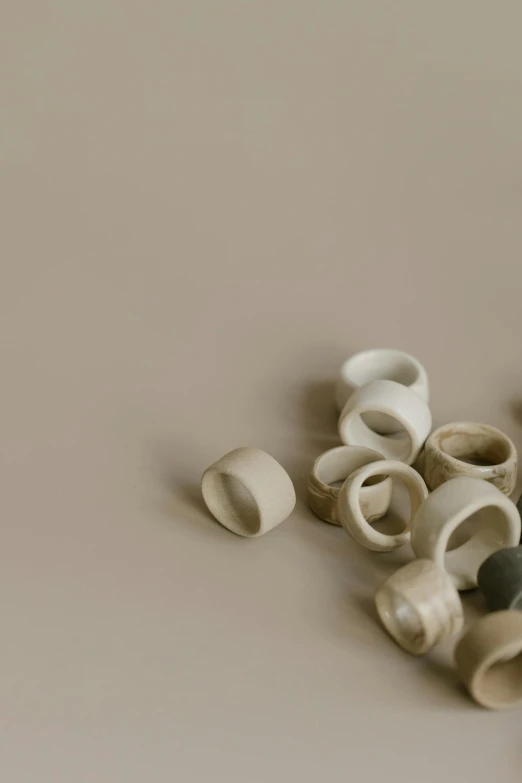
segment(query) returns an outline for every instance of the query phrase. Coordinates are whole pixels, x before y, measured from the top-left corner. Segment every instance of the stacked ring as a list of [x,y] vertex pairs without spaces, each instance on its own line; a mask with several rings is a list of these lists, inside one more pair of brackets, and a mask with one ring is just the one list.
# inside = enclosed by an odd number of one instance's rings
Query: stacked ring
[[[383,459],[382,455],[368,448],[353,446],[341,446],[329,450],[320,455],[314,464],[308,480],[308,504],[317,516],[330,523],[340,525],[337,510],[340,488],[332,485],[337,482],[344,481],[356,470],[366,465]],[[360,504],[363,515],[370,522],[375,521],[382,517],[388,509],[391,500],[392,484],[391,479],[387,478],[373,481],[370,485],[361,487],[360,494]]]
[[[382,460],[367,465],[354,472],[344,483],[340,491],[338,501],[338,514],[340,522],[348,533],[359,543],[369,549],[376,551],[390,551],[401,546],[410,539],[410,527],[412,518],[429,493],[421,476],[412,468],[399,461]],[[384,476],[400,479],[406,486],[410,499],[410,521],[402,532],[391,535],[378,531],[369,524],[362,513],[359,499],[363,483],[374,476]]]
[[[421,505],[413,520],[412,527],[411,544],[416,557],[430,559],[450,574],[458,591],[477,587],[477,573],[482,563],[495,551],[518,544],[521,533],[521,520],[514,503],[492,484],[473,477],[461,476],[445,482],[431,493]],[[465,541],[454,541],[461,534],[465,535]]]
[[[410,389],[396,382],[387,380],[375,380],[358,389],[351,395],[344,408],[339,421],[339,431],[341,439],[345,444],[365,446],[383,454],[386,459],[403,461],[410,466],[419,454],[430,431],[432,422],[431,413],[428,405],[420,396]],[[397,425],[403,432],[387,436],[382,435],[371,429],[363,419],[366,413],[382,413],[394,419]]]

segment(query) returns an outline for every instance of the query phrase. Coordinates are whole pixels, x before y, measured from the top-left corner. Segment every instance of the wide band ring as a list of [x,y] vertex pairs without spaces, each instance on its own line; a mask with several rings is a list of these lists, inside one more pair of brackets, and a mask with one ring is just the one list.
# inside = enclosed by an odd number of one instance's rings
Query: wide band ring
[[[320,455],[315,462],[308,480],[308,504],[315,514],[325,521],[341,526],[337,510],[340,487],[331,486],[336,482],[343,481],[356,470],[366,465],[383,459],[382,455],[366,447],[350,446],[341,446],[329,450]],[[380,519],[388,510],[391,498],[392,488],[392,482],[390,478],[381,478],[366,486],[361,487],[359,499],[362,513],[367,520],[371,522]]]
[[[420,362],[408,353],[393,349],[373,349],[357,353],[349,358],[341,365],[339,377],[336,386],[336,402],[340,413],[354,391],[372,380],[391,380],[408,387],[429,403],[429,384],[426,370]],[[385,434],[397,431],[397,423],[384,414],[370,413],[364,417],[370,427],[376,431]]]
[[[404,545],[410,538],[410,527],[412,518],[428,494],[427,488],[421,476],[412,468],[401,462],[385,460],[367,465],[354,472],[344,483],[340,491],[338,501],[338,517],[346,531],[361,545],[373,551],[390,551]],[[400,479],[405,485],[410,498],[410,520],[402,532],[390,535],[377,530],[367,522],[361,510],[359,498],[361,489],[364,482],[377,475]]]
[[[375,380],[356,390],[346,403],[339,421],[339,431],[341,439],[347,445],[366,446],[382,454],[386,459],[402,461],[409,465],[415,461],[431,429],[432,419],[428,404],[412,390],[394,381],[382,380]],[[402,432],[388,436],[380,435],[368,426],[362,417],[369,412],[383,413],[393,418]]]
[[211,513],[222,525],[238,535],[249,537],[259,536],[269,531],[289,516],[295,506],[296,498],[293,483],[284,468],[272,457],[264,451],[253,448],[238,448],[228,453],[208,468],[203,475],[201,485],[204,500]]
[[423,474],[429,488],[433,490],[449,479],[462,475],[472,476],[489,481],[505,494],[510,495],[516,486],[518,457],[514,444],[503,432],[489,425],[470,422],[457,422],[442,426],[433,432],[426,441],[423,457]]
[[385,628],[400,646],[412,654],[424,654],[443,638],[454,635],[461,630],[463,623],[463,610],[460,597],[449,576],[433,562],[424,559],[412,561],[397,571],[383,583],[376,593],[375,600],[377,611]]
[[494,552],[502,548],[515,546],[519,542],[521,531],[521,520],[515,505],[493,485],[477,478],[461,476],[450,480],[440,486],[429,495],[416,513],[412,525],[411,544],[416,557],[430,559],[450,574],[458,590],[474,589],[477,585],[477,573],[482,563]]
[[477,703],[490,709],[503,709],[511,707],[522,700],[522,612],[506,610],[486,615],[473,624],[457,644],[455,652],[455,660],[459,674],[471,695]]

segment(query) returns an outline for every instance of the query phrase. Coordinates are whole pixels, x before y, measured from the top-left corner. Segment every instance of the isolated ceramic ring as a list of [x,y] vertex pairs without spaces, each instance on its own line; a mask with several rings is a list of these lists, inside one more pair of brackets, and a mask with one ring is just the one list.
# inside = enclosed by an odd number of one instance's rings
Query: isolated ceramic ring
[[[368,448],[353,446],[341,446],[329,450],[320,455],[315,462],[308,480],[308,502],[310,507],[318,517],[330,523],[340,525],[337,512],[338,499],[340,488],[331,485],[336,482],[343,481],[356,470],[366,465],[383,459],[382,455]],[[370,522],[375,521],[382,517],[389,508],[392,490],[392,482],[390,478],[381,478],[370,485],[361,487],[360,496],[360,504],[363,515]]]
[[[344,408],[339,421],[339,431],[341,439],[346,445],[366,446],[382,454],[386,459],[403,461],[410,466],[418,456],[431,429],[432,419],[428,404],[417,394],[401,384],[387,380],[375,380],[358,389],[351,395]],[[366,425],[363,416],[369,412],[383,413],[393,418],[402,432],[387,436],[379,434]]]
[[221,524],[236,534],[249,537],[259,536],[269,531],[289,516],[295,506],[296,498],[294,487],[290,478],[282,466],[272,457],[264,451],[253,448],[238,448],[225,455],[206,470],[202,478],[201,488],[204,500],[211,513]]
[[490,614],[476,621],[464,635],[456,646],[455,659],[459,674],[470,694],[478,704],[490,709],[503,709],[511,707],[522,700],[522,613],[508,610]]
[[444,425],[433,432],[426,441],[423,457],[423,474],[429,488],[433,490],[449,479],[462,475],[472,476],[489,481],[505,494],[510,495],[514,490],[517,479],[517,466],[518,460],[516,448],[510,439],[501,431],[489,425],[470,422],[458,422]]
[[443,638],[454,635],[461,630],[463,623],[463,609],[459,594],[446,572],[430,561],[422,559],[411,562],[401,568],[382,584],[376,593],[375,600],[377,611],[382,622],[388,632],[402,648],[413,654],[424,654]]
[[[369,382],[375,380],[390,380],[402,384],[418,394],[425,402],[429,402],[429,386],[427,373],[422,364],[412,356],[405,352],[393,349],[373,349],[357,353],[349,358],[341,365],[339,377],[336,386],[336,402],[340,413],[354,391]],[[384,414],[370,413],[365,415],[365,420],[370,427],[376,431],[385,434],[397,431],[397,423]]]
[[[477,585],[477,573],[483,562],[494,552],[502,548],[515,546],[519,542],[521,531],[521,520],[514,503],[492,484],[473,477],[463,476],[448,480],[431,493],[421,505],[412,522],[411,544],[416,557],[429,559],[448,572],[458,590],[474,589]],[[449,540],[458,531],[453,540],[463,533],[464,542],[448,550],[453,542]],[[467,528],[471,528],[471,534],[467,536]]]
[[489,608],[493,611],[512,609],[522,611],[522,545],[511,548],[501,549],[489,557],[481,566],[478,572],[477,582]]
[[[361,545],[373,551],[390,551],[401,546],[410,539],[410,529],[411,519],[428,494],[427,488],[421,476],[412,468],[401,462],[385,460],[367,465],[354,472],[344,483],[340,491],[338,501],[338,517],[345,530]],[[402,532],[390,535],[376,530],[366,520],[362,512],[359,499],[362,486],[365,481],[377,475],[400,479],[406,487],[410,498],[410,521]]]

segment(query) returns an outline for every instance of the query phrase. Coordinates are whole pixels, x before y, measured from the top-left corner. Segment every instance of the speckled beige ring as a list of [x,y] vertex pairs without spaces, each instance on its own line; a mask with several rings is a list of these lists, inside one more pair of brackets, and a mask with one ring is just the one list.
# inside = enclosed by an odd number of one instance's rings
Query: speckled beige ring
[[[368,448],[353,446],[340,446],[329,450],[320,455],[315,462],[308,480],[308,502],[310,507],[318,517],[330,523],[340,525],[337,510],[340,487],[331,486],[336,482],[344,481],[356,470],[366,465],[383,459],[382,455]],[[359,500],[362,512],[365,518],[371,522],[378,520],[387,512],[390,503],[392,490],[392,482],[390,478],[378,477],[369,485],[361,487]]]
[[388,632],[403,649],[417,655],[426,653],[437,643],[446,637],[452,636],[461,630],[463,622],[463,609],[459,594],[446,572],[430,561],[422,559],[411,562],[401,568],[383,583],[376,593],[375,602],[380,619]]
[[410,517],[412,517],[428,494],[428,490],[421,476],[412,468],[401,462],[389,460],[386,460],[370,464],[357,470],[346,480],[341,488],[338,500],[338,515],[342,525],[352,538],[368,549],[381,552],[390,551],[399,547],[409,541],[411,518],[402,532],[390,535],[379,531],[372,527],[366,520],[361,510],[359,499],[361,489],[364,482],[377,475],[400,479],[406,487],[410,498]]
[[423,454],[423,474],[428,487],[433,490],[449,479],[462,475],[473,476],[490,482],[506,495],[511,495],[516,485],[518,460],[516,448],[510,439],[501,431],[489,425],[470,422],[457,422],[444,425],[433,432],[427,440]]
[[[413,518],[411,538],[411,546],[416,556],[434,561],[438,566],[448,572],[458,590],[468,590],[476,587],[478,570],[482,564],[491,554],[504,547],[513,547],[519,543],[521,531],[521,519],[515,504],[493,485],[476,477],[460,476],[444,483],[431,493],[424,501]],[[454,535],[463,535],[461,540],[457,541]],[[470,531],[465,530],[470,525]]]
[[473,624],[458,643],[455,652],[455,660],[459,674],[470,694],[478,704],[490,709],[504,709],[509,708],[522,701],[522,613],[514,610],[506,610],[486,615]]
[[272,457],[262,450],[244,447],[231,451],[208,468],[203,475],[201,486],[205,503],[215,518],[225,527],[236,534],[247,537],[254,537],[262,535],[276,526],[289,516],[295,506],[296,498],[294,487],[290,478],[282,466]]

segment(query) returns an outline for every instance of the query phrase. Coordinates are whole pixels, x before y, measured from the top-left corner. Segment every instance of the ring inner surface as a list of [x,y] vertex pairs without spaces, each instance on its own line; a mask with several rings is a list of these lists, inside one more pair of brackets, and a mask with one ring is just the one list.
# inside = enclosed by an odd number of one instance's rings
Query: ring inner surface
[[500,464],[506,461],[510,455],[510,444],[494,433],[486,432],[479,432],[475,433],[453,430],[449,430],[441,435],[439,443],[441,450],[446,454],[460,461],[479,466],[491,466]]

